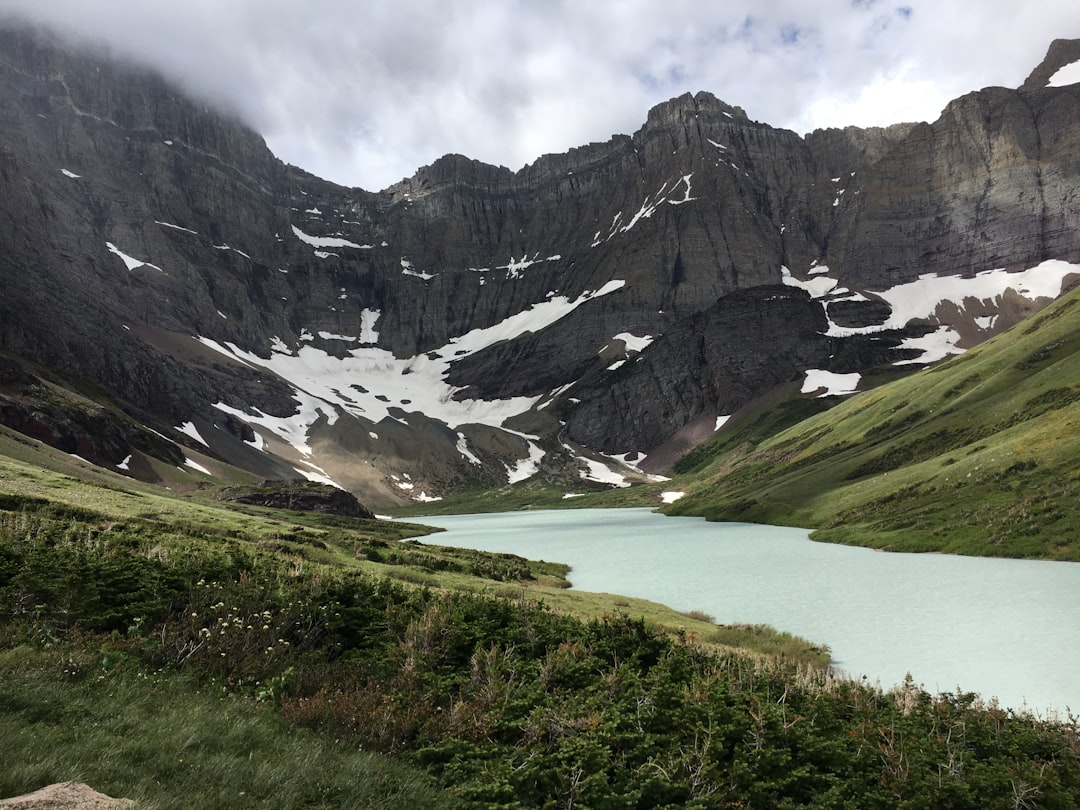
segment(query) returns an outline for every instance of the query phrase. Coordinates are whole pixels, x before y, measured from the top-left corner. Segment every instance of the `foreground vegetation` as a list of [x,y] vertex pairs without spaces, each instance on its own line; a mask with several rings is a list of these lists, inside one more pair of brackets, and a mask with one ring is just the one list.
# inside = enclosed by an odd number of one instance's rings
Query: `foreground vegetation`
[[689,494],[664,510],[672,514],[815,527],[813,538],[903,551],[942,551],[965,554],[1080,560],[1080,290],[1074,290],[1028,321],[966,353],[930,369],[855,396],[825,412],[789,423],[813,405],[796,402],[725,432],[686,457],[676,468],[678,487]]
[[[0,736],[5,746],[0,792],[8,796],[69,778],[152,807],[484,806],[489,807],[1003,807],[1076,807],[1080,793],[1079,737],[1075,720],[1044,721],[983,705],[971,694],[931,696],[910,685],[893,693],[834,678],[825,668],[712,647],[682,628],[664,630],[621,612],[583,621],[519,593],[517,598],[418,585],[338,563],[328,542],[325,562],[302,553],[311,541],[282,540],[280,546],[208,529],[163,527],[136,519],[116,520],[66,506],[26,502],[0,513]],[[535,576],[524,562],[506,576]]]

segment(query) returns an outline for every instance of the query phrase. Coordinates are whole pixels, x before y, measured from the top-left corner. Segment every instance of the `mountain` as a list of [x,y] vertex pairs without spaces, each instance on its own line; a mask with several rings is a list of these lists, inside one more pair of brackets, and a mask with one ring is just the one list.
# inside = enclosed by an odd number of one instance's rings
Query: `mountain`
[[778,424],[776,411],[767,412],[688,454],[675,468],[686,476],[677,482],[685,494],[664,510],[679,514],[819,527],[812,537],[902,551],[942,551],[968,554],[1080,560],[1080,481],[1075,470],[1080,446],[1080,288],[1075,288],[1034,317],[947,362],[851,398],[833,408],[789,425]]
[[1080,41],[1060,40],[1020,89],[986,88],[955,100],[935,123],[818,131],[804,137],[757,122],[705,92],[657,105],[637,132],[537,160],[516,173],[450,154],[378,193],[338,186],[275,159],[260,137],[232,118],[185,96],[161,77],[103,54],[75,49],[45,31],[10,27],[0,32],[0,268],[5,289],[0,306],[0,415],[16,429],[143,480],[162,480],[160,465],[185,465],[193,478],[240,469],[268,479],[306,477],[335,483],[377,507],[540,477],[566,489],[642,481],[763,402],[864,389],[976,345],[1052,301],[1080,267],[1080,85],[1057,86],[1058,69],[1080,58]]

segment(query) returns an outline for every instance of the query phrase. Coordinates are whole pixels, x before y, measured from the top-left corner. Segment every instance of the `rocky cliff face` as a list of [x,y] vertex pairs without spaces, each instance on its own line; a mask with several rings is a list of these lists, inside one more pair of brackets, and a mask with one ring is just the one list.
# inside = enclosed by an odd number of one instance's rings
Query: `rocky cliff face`
[[[517,480],[554,461],[557,435],[575,444],[557,463],[589,469],[583,455],[645,456],[689,425],[715,421],[780,386],[797,393],[823,374],[856,374],[886,363],[934,359],[928,334],[951,351],[995,333],[1057,293],[1080,252],[1080,86],[1048,87],[1047,80],[1076,48],[1059,42],[1021,90],[989,88],[956,100],[934,124],[820,131],[804,137],[757,122],[707,93],[680,96],[653,109],[639,132],[541,159],[515,173],[450,154],[381,193],[340,187],[277,161],[257,136],[230,118],[181,96],[162,79],[98,55],[72,51],[41,31],[0,31],[0,224],[0,350],[103,386],[160,430],[187,425],[212,454],[270,477],[329,477],[373,504],[433,495],[474,482]],[[924,289],[918,279],[931,273],[968,280]],[[1050,259],[1035,275],[983,278],[990,271],[1031,269]]]

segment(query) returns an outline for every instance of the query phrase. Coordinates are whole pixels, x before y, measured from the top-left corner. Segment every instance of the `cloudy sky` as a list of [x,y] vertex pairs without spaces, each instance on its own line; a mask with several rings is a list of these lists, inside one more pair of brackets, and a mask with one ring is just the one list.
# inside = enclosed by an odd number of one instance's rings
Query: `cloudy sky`
[[106,42],[118,53],[152,65],[181,82],[191,92],[233,110],[263,135],[280,158],[338,182],[374,190],[386,187],[450,151],[517,169],[541,155],[637,130],[652,105],[687,91],[708,90],[757,120],[803,132],[826,126],[887,124],[908,120],[934,120],[948,99],[988,85],[1019,86],[1055,37],[1080,37],[1080,2],[1073,0],[502,0],[5,0],[0,0],[0,16],[16,13],[81,38]]

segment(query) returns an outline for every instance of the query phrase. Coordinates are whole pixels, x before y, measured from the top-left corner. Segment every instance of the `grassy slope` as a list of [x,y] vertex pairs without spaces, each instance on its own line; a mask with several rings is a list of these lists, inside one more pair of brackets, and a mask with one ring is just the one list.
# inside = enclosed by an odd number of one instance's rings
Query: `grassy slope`
[[347,746],[338,746],[301,728],[287,734],[273,705],[251,701],[167,672],[149,673],[114,654],[93,655],[79,648],[47,649],[23,645],[0,651],[0,737],[8,747],[0,773],[0,798],[18,795],[58,781],[82,781],[109,795],[133,798],[143,807],[165,810],[169,808],[326,807],[408,808],[413,807],[448,807],[454,804],[423,772],[396,761]]
[[[76,519],[107,524],[111,521],[137,522],[165,536],[180,533],[202,534],[305,562],[358,571],[419,586],[491,594],[520,601],[540,601],[569,615],[584,619],[621,612],[644,619],[648,625],[681,628],[705,642],[765,654],[782,653],[789,658],[815,664],[828,662],[826,648],[770,628],[721,626],[693,618],[658,603],[617,595],[568,590],[567,567],[559,563],[527,561],[517,557],[437,546],[437,529],[418,524],[383,520],[363,520],[263,508],[219,501],[206,477],[177,469],[167,471],[179,493],[125,478],[0,428],[0,512],[29,508],[70,509]],[[424,537],[403,546],[397,540]]]
[[961,356],[933,368],[852,397],[836,407],[770,435],[761,423],[751,425],[700,448],[677,469],[685,475],[668,486],[689,494],[664,511],[719,520],[741,520],[815,527],[814,538],[904,551],[941,551],[966,554],[1080,560],[1080,290],[1074,290],[1028,321]]

